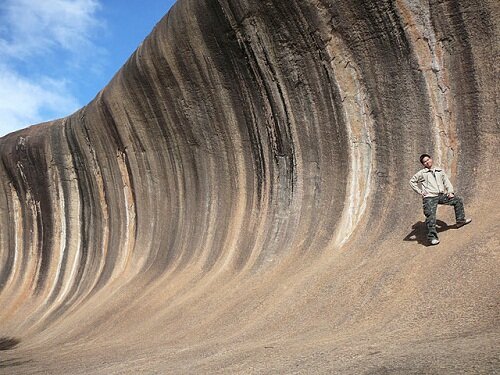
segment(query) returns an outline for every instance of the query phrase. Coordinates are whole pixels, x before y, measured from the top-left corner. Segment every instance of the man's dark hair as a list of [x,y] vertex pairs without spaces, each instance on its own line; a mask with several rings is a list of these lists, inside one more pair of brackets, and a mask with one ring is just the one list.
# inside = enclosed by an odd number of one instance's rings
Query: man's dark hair
[[423,164],[423,159],[427,157],[427,158],[431,158],[431,156],[427,154],[422,154],[419,159],[421,164]]

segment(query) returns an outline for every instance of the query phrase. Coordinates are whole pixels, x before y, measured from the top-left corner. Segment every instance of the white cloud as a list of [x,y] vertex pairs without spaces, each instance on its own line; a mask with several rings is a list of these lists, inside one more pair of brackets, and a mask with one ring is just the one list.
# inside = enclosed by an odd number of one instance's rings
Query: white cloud
[[68,115],[80,107],[79,102],[68,92],[65,81],[58,81],[45,77],[40,78],[38,81],[29,80],[4,67],[0,66],[0,137],[15,130],[34,124]]
[[95,14],[100,7],[98,0],[46,0],[42,1],[24,0],[5,0],[0,8],[2,16],[0,20],[3,26],[0,30],[0,44],[3,56],[12,59],[23,59],[49,52],[54,49],[61,48],[77,54],[81,49],[92,47],[91,37],[97,34],[99,28],[103,27],[102,22],[97,19]]
[[0,8],[0,136],[29,125],[68,115],[81,106],[75,95],[71,92],[70,87],[77,85],[77,76],[87,76],[99,70],[105,52],[93,42],[105,26],[96,15],[101,6],[98,0],[1,0]]

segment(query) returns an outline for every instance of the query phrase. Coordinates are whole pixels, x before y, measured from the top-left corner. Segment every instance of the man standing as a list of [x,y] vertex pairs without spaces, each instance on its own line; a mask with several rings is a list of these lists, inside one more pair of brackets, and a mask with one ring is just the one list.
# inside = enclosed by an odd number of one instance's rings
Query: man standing
[[417,172],[410,180],[410,187],[417,193],[423,197],[423,210],[426,217],[427,237],[431,245],[435,245],[439,244],[438,234],[436,228],[436,213],[438,204],[452,205],[454,207],[456,222],[456,227],[458,228],[471,222],[470,218],[466,219],[463,204],[463,199],[455,195],[453,187],[446,173],[441,169],[437,168],[433,168],[433,159],[427,154],[420,155],[420,162],[425,168]]

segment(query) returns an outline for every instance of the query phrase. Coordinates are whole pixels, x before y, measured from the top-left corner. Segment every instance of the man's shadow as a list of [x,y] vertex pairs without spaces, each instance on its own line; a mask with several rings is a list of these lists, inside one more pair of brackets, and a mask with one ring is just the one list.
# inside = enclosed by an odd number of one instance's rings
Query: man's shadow
[[[430,246],[429,242],[427,238],[427,228],[425,222],[419,221],[412,226],[412,231],[402,240],[407,241],[416,241],[420,244],[424,246]],[[440,220],[436,220],[436,229],[438,233],[454,228],[456,226],[450,226],[445,222]]]

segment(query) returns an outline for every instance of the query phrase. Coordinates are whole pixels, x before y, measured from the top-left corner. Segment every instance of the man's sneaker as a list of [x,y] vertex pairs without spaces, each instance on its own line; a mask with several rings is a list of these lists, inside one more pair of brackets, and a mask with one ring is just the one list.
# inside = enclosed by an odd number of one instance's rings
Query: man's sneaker
[[456,226],[458,228],[459,228],[465,225],[470,223],[473,220],[469,218],[467,219],[465,219],[461,221],[457,221]]
[[432,239],[430,243],[432,245],[436,245],[440,243],[441,242],[437,239]]

